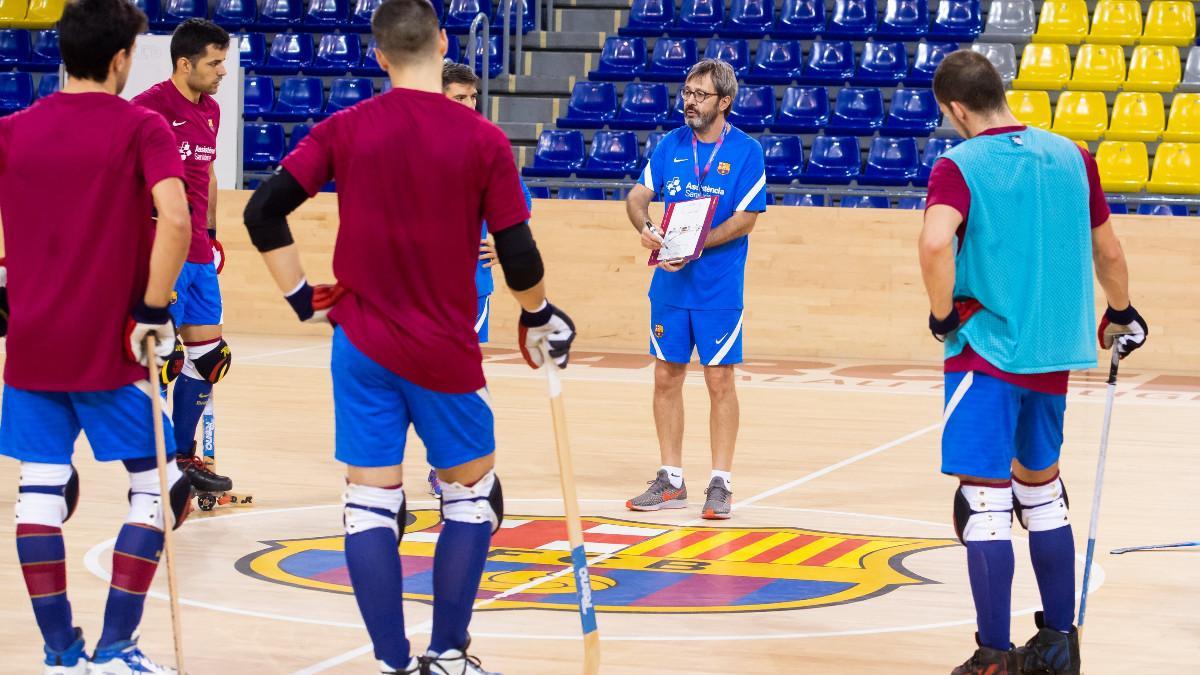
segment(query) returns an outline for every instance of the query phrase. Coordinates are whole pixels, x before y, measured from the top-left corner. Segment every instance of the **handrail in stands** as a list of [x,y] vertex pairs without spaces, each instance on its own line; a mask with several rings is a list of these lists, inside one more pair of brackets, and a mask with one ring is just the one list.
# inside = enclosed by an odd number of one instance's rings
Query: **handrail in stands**
[[485,118],[490,118],[489,98],[490,94],[490,21],[487,15],[481,12],[474,17],[470,26],[468,35],[469,65],[473,72],[480,72],[476,67],[476,61],[478,52],[477,45],[478,28],[482,25],[484,48],[482,58],[482,80],[480,96],[481,110]]

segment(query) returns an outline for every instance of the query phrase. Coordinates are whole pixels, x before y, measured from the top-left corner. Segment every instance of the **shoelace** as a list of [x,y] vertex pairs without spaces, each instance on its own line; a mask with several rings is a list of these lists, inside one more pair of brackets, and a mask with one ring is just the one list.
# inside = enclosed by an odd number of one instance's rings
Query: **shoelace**
[[203,460],[197,456],[192,456],[180,464],[180,470],[185,470],[189,467],[193,470],[203,474],[214,476],[216,476],[216,474],[207,468]]

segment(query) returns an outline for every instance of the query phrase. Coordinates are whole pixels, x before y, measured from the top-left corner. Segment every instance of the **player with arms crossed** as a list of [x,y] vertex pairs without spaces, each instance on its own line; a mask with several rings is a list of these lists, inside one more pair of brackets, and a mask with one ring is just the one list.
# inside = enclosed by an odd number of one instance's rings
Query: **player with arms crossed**
[[682,455],[684,421],[683,386],[693,350],[698,351],[710,399],[710,438],[713,468],[701,516],[708,519],[728,519],[732,508],[731,471],[740,413],[732,367],[742,361],[744,275],[749,235],[766,204],[766,181],[763,152],[758,142],[726,121],[738,83],[730,65],[718,60],[702,60],[691,69],[680,94],[685,104],[685,125],[669,133],[656,148],[640,180],[627,197],[627,213],[645,248],[656,250],[663,245],[661,229],[650,220],[647,206],[657,195],[667,204],[714,196],[719,199],[702,257],[689,263],[660,261],[649,291],[651,307],[651,355],[656,357],[653,407],[662,465],[647,491],[627,502],[628,509],[640,511],[687,507],[687,491],[683,480]]
[[170,50],[173,67],[171,79],[155,85],[133,99],[133,103],[157,112],[170,122],[185,170],[185,182],[191,215],[192,237],[187,260],[176,284],[170,309],[182,339],[162,373],[164,384],[176,379],[172,412],[178,463],[198,492],[222,492],[232,490],[232,481],[209,470],[196,452],[195,432],[213,388],[227,373],[231,363],[231,351],[222,337],[222,301],[217,276],[223,265],[223,251],[216,237],[216,212],[217,186],[215,168],[217,136],[220,123],[220,108],[214,97],[226,73],[225,62],[231,39],[224,29],[205,19],[191,18],[178,25],[172,36]]
[[[134,637],[163,544],[163,509],[156,463],[151,396],[159,395],[158,385],[147,380],[148,359],[162,364],[176,342],[168,306],[172,287],[187,253],[189,230],[182,166],[167,121],[118,97],[129,76],[136,34],[146,29],[146,17],[127,0],[79,0],[67,4],[58,26],[62,54],[69,80],[63,91],[41,99],[29,109],[0,120],[0,217],[3,223],[8,304],[7,341],[0,432],[0,453],[22,462],[16,510],[17,554],[45,645],[44,673],[59,675],[115,675],[176,672],[153,664],[140,650]],[[74,626],[67,590],[63,525],[77,507],[81,479],[72,465],[73,447],[82,430],[98,461],[121,460],[129,474],[129,511],[114,543],[111,584],[102,629],[89,672],[82,630]],[[181,523],[191,494],[188,482],[170,462],[170,505]],[[157,338],[156,354],[144,353],[147,334]],[[158,212],[157,233],[151,221],[151,204]]]
[[[383,673],[483,674],[478,660],[467,655],[469,622],[491,538],[503,518],[503,498],[494,468],[494,427],[474,325],[477,299],[473,275],[480,251],[480,221],[487,221],[508,286],[521,306],[522,352],[536,368],[546,346],[558,367],[565,367],[574,331],[570,318],[545,300],[542,262],[527,223],[528,217],[509,143],[503,133],[477,113],[446,98],[441,87],[442,59],[448,43],[427,0],[385,0],[371,18],[378,58],[395,88],[321,121],[246,204],[246,227],[276,282],[301,320],[334,322],[332,364],[337,459],[348,465],[344,515],[345,553],[352,586]],[[402,465],[408,426],[414,425],[442,482],[442,526],[433,562],[434,607],[430,646],[423,658],[412,657],[403,619],[402,572],[398,545],[406,520]],[[333,178],[338,186],[339,226],[333,264],[338,286],[312,287],[306,280],[285,217]]]
[[[1074,621],[1075,561],[1066,490],[1058,473],[1069,370],[1095,367],[1098,353],[1093,342],[1093,267],[1109,303],[1099,331],[1101,346],[1111,347],[1115,336],[1122,357],[1144,344],[1147,325],[1130,303],[1125,256],[1112,227],[1096,164],[1088,152],[1063,137],[1019,124],[1008,107],[1001,76],[984,56],[965,50],[948,55],[936,72],[933,87],[942,112],[966,141],[946,153],[933,167],[919,251],[924,280],[931,304],[930,330],[944,344],[946,408],[942,442],[942,472],[959,478],[953,508],[955,529],[967,550],[968,572],[977,613],[979,648],[954,675],[1010,675],[1018,672],[1051,675],[1077,675],[1080,671],[1079,643]],[[1011,588],[1015,562],[1011,540],[1013,512],[1028,531],[1031,560],[1044,608],[1036,617],[1038,632],[1023,648],[1013,650],[1010,641]]]

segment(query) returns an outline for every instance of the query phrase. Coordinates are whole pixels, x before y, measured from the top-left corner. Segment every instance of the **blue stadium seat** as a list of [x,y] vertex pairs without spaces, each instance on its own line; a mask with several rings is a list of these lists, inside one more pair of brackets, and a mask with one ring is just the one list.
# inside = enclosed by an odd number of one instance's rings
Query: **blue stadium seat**
[[980,0],[940,0],[934,20],[928,34],[929,39],[972,41],[979,36],[983,28],[983,20]]
[[320,77],[286,77],[280,82],[278,96],[271,111],[262,113],[260,117],[266,121],[298,122],[319,118],[323,108],[323,86]]
[[161,21],[162,26],[173,27],[190,18],[207,18],[208,10],[207,0],[166,0]]
[[864,47],[859,67],[853,78],[853,83],[886,86],[894,86],[907,75],[908,65],[906,49],[904,44],[899,42],[867,42]]
[[523,174],[532,177],[567,177],[583,166],[585,157],[583,134],[576,130],[546,130],[540,134],[535,151],[533,165],[523,168]]
[[627,85],[615,119],[610,122],[610,126],[619,129],[656,129],[667,122],[670,104],[669,91],[664,83],[631,83]]
[[60,78],[58,73],[45,73],[41,78],[38,87],[37,94],[37,98],[43,98],[59,91],[60,87]]
[[558,190],[557,198],[567,200],[583,200],[602,201],[606,199],[605,190],[601,188],[567,187],[563,187]]
[[774,184],[788,184],[800,177],[803,169],[803,151],[800,137],[793,135],[763,135],[758,139],[763,148],[766,173],[768,182]]
[[923,187],[928,185],[928,179],[932,168],[937,159],[948,150],[963,141],[959,138],[930,138],[927,142],[925,148],[914,184]]
[[131,0],[134,5],[143,11],[147,18],[150,28],[160,27],[159,23],[161,19],[161,6],[159,0]]
[[859,175],[861,168],[861,161],[858,138],[850,136],[819,136],[814,139],[809,156],[808,163],[802,176],[804,182],[820,184],[848,184]]
[[288,144],[287,153],[290,154],[311,131],[312,125],[307,123],[294,124],[291,130]]
[[629,36],[644,36],[651,37],[663,35],[674,20],[674,0],[633,0],[630,10],[629,17],[626,25],[620,28],[619,34]]
[[244,83],[243,108],[244,115],[247,120],[252,120],[273,109],[274,101],[274,84],[271,76],[259,75],[246,76]]
[[34,101],[34,87],[32,75],[26,72],[6,72],[0,74],[0,117],[26,108]]
[[929,136],[940,124],[940,111],[931,89],[897,89],[893,94],[891,105],[881,131],[882,135],[899,136]]
[[877,8],[875,0],[834,0],[834,6],[832,15],[824,32],[824,36],[829,37],[862,40],[874,34],[876,28]]
[[[363,51],[361,62],[351,69],[351,73],[356,76],[377,77],[384,77],[386,74],[379,65],[375,53],[377,45],[376,40],[372,37],[369,41],[367,46]],[[385,79],[385,83],[390,83],[390,80]]]
[[330,95],[324,110],[324,116],[332,115],[340,110],[347,108],[372,97],[374,93],[372,80],[365,77],[347,77],[335,79],[331,84]]
[[685,103],[681,93],[675,97],[676,103],[669,113],[668,116],[668,122],[677,125],[685,124]]
[[926,198],[922,197],[901,197],[898,201],[897,209],[914,210],[924,211],[926,207]]
[[255,71],[265,63],[267,56],[267,47],[266,36],[261,33],[235,34],[240,55],[239,64],[249,72]]
[[640,172],[649,160],[657,146],[668,132],[660,132],[662,131],[648,134],[644,150],[640,159],[638,171]]
[[759,42],[755,61],[745,79],[752,83],[775,84],[789,84],[798,77],[802,68],[802,50],[800,42],[796,40],[783,40],[765,39]]
[[382,0],[355,0],[354,6],[349,16],[345,30],[361,33],[371,33],[371,19],[374,11],[382,2]]
[[460,63],[463,55],[458,36],[451,35],[447,35],[447,51],[444,59],[457,63]]
[[57,72],[62,61],[59,43],[59,36],[57,30],[50,29],[33,32],[31,51],[28,60],[20,65],[21,70],[41,72]]
[[1129,214],[1129,205],[1125,202],[1108,202],[1110,213],[1114,215],[1125,215]]
[[265,63],[257,68],[258,72],[266,74],[297,74],[311,65],[313,57],[313,41],[311,35],[303,33],[277,33],[272,41],[271,47]]
[[595,134],[587,160],[583,168],[576,171],[577,176],[587,178],[624,178],[632,175],[638,170],[639,158],[637,133],[630,131],[600,131]]
[[774,0],[732,0],[730,12],[719,32],[722,36],[733,37],[760,38],[769,33],[774,20]]
[[258,7],[256,0],[219,0],[213,12],[213,21],[230,32],[250,27],[256,24]]
[[1186,204],[1157,204],[1143,203],[1138,206],[1137,215],[1168,216],[1174,216],[1185,217],[1189,215],[1189,210]]
[[830,108],[828,93],[824,87],[790,87],[785,92],[775,120],[771,125],[771,131],[778,133],[815,133],[827,126],[829,122]]
[[890,201],[888,197],[881,195],[872,195],[870,196],[863,195],[859,196],[848,196],[842,197],[839,203],[839,207],[848,208],[870,208],[883,209],[890,208]]
[[919,158],[916,140],[911,138],[874,137],[869,147],[865,170],[858,180],[859,184],[872,185],[906,186],[917,177]]
[[567,115],[557,119],[557,127],[571,129],[601,129],[615,117],[617,105],[616,90],[612,83],[577,82],[574,86],[568,106]]
[[[502,52],[504,48],[503,36],[499,31],[490,35],[490,39],[488,43],[488,79],[494,79],[500,76],[503,67],[502,58]],[[483,77],[484,36],[477,33],[475,49],[476,55],[475,71],[478,76]],[[464,55],[464,61],[468,57]]]
[[348,0],[310,0],[308,8],[304,15],[302,22],[304,28],[317,32],[339,28],[348,23]]
[[928,31],[930,20],[928,4],[927,0],[887,0],[885,11],[876,31],[876,36],[902,40],[917,40],[924,36]]
[[775,116],[775,101],[774,88],[768,85],[756,86],[743,85],[739,88],[734,98],[729,117],[729,121],[743,131],[752,132],[758,132],[764,130],[773,123]]
[[750,66],[750,53],[748,40],[713,38],[709,40],[704,53],[704,58],[718,59],[730,64],[739,78],[744,78]]
[[296,28],[300,25],[304,8],[303,0],[264,0],[257,20],[253,27],[257,30],[264,31],[285,31],[289,29]]
[[550,190],[548,187],[540,186],[532,186],[528,188],[532,197],[535,199],[550,199]]
[[435,10],[439,25],[442,25],[444,22],[446,9],[445,4],[445,0],[429,0]]
[[690,68],[698,61],[696,40],[689,38],[660,38],[656,42],[651,59],[644,71],[642,76],[642,80],[672,82],[682,82]]
[[316,54],[311,64],[304,69],[305,74],[330,75],[338,75],[347,73],[360,64],[362,59],[361,46],[359,36],[355,34],[327,33],[321,36],[316,50]]
[[923,42],[918,44],[912,68],[909,74],[904,80],[905,84],[911,86],[931,86],[934,74],[938,66],[945,57],[959,48],[958,43],[937,43]]
[[825,5],[824,0],[784,0],[783,5],[770,34],[775,38],[811,39],[822,33],[825,28]]
[[251,170],[263,170],[271,168],[279,163],[284,155],[286,145],[283,125],[276,123],[246,123],[244,127],[244,141],[243,168]]
[[[476,15],[483,13],[489,16],[493,16],[493,8],[490,0],[450,0],[449,6],[444,17],[443,26],[447,33],[462,34],[468,34],[470,26]],[[494,33],[499,33],[500,29],[495,29]]]
[[628,37],[614,36],[606,38],[600,58],[598,67],[588,73],[588,79],[595,81],[631,81],[637,79],[645,68],[647,56],[645,40],[639,37]]
[[682,0],[682,5],[673,25],[668,28],[668,34],[675,36],[705,37],[715,35],[724,20],[724,0]]
[[817,40],[813,44],[810,56],[801,73],[800,80],[806,84],[829,84],[840,85],[850,80],[853,76],[855,69],[854,51],[851,43],[847,41],[829,41]]
[[32,50],[29,31],[7,29],[0,31],[0,67],[9,68],[18,66],[29,61],[31,57]]
[[821,194],[801,194],[789,193],[782,197],[781,204],[785,206],[824,207],[826,203],[825,195]]
[[827,130],[830,134],[855,135],[871,135],[882,126],[884,114],[882,94],[879,89],[847,87],[839,90]]
[[[526,34],[534,30],[535,22],[534,11],[527,0],[511,0],[511,6],[509,18],[509,35],[515,35],[518,27],[518,8],[523,5],[523,24],[521,28],[521,33]],[[502,2],[498,1],[495,6],[491,27],[492,32],[503,32],[503,18]]]

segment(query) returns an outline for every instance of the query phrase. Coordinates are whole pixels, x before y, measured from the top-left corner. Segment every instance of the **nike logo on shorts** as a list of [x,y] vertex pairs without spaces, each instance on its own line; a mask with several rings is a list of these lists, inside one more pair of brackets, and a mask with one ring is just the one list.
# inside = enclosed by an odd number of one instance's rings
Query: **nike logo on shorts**
[[729,332],[724,335],[716,340],[716,344],[720,344],[729,336]]

